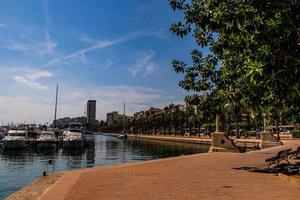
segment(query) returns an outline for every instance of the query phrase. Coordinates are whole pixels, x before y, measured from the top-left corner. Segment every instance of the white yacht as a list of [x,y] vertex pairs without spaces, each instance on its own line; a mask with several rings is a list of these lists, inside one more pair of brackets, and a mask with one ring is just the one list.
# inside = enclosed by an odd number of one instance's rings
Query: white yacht
[[63,147],[66,148],[83,148],[84,146],[84,129],[81,123],[71,123],[70,122],[69,127],[67,130],[63,131]]
[[6,149],[15,149],[26,148],[27,146],[27,138],[26,140],[27,135],[27,131],[25,130],[9,130],[7,134],[8,135],[3,138],[3,147]]
[[38,149],[39,148],[56,148],[57,144],[57,141],[56,136],[54,131],[42,131],[40,135],[39,136],[36,141]]

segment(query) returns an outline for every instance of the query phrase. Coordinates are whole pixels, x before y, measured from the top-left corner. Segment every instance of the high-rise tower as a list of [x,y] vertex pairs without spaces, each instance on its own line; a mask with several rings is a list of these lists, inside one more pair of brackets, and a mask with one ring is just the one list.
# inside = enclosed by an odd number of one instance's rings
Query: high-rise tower
[[86,111],[87,117],[87,122],[88,124],[92,124],[95,123],[96,119],[96,100],[88,100],[87,103],[87,107]]

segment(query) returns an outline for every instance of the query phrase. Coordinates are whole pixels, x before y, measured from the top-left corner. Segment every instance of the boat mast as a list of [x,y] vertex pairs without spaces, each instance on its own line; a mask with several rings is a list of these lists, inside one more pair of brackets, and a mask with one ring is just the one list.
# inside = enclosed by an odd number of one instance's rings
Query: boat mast
[[56,93],[55,106],[54,120],[54,127],[56,127],[56,123],[57,113],[57,107],[58,93],[58,85],[57,83],[56,89]]
[[125,101],[124,99],[123,113],[123,133],[125,133]]

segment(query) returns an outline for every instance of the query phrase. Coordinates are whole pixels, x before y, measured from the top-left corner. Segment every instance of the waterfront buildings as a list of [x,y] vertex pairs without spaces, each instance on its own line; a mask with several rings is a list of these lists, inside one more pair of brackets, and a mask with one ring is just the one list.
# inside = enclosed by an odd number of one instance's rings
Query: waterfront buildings
[[90,124],[95,124],[96,120],[96,100],[88,100],[87,103],[87,113],[86,111],[87,117],[87,123]]
[[61,128],[65,128],[66,127],[71,123],[80,123],[84,126],[86,126],[87,122],[87,117],[83,116],[79,117],[73,117],[75,118],[66,117],[57,119],[56,122],[57,127]]
[[122,120],[123,115],[121,115],[116,111],[112,111],[114,112],[107,113],[106,120],[106,121],[108,125],[112,125],[113,123],[118,122],[121,118]]
[[183,110],[184,108],[184,106],[179,104],[176,105],[172,103],[167,106],[166,105],[163,109],[155,107],[150,107],[148,110],[135,112],[133,115],[133,117],[131,116],[125,116],[125,118],[123,114],[120,114],[116,111],[111,112],[107,113],[106,118],[106,125],[108,125],[108,126],[122,123],[124,118],[126,123],[131,122],[135,120],[151,118],[154,119],[158,119],[164,117],[166,113],[171,113],[176,111],[177,110]]
[[167,106],[166,106],[162,109],[160,108],[150,107],[148,110],[136,112],[134,114],[134,119],[138,119],[142,118],[151,117],[158,118],[162,116],[167,113],[173,112],[177,109],[182,110],[184,109],[184,106],[179,104],[176,105],[172,103]]
[[125,121],[131,120],[134,117],[123,115],[124,114],[120,114],[116,111],[112,111],[114,112],[107,113],[106,120],[107,125],[111,125],[113,124],[122,122],[123,118],[125,118]]
[[149,107],[151,108],[145,111],[141,111],[134,113],[134,119],[139,119],[144,117],[155,116],[162,115],[164,111],[163,109],[153,107]]

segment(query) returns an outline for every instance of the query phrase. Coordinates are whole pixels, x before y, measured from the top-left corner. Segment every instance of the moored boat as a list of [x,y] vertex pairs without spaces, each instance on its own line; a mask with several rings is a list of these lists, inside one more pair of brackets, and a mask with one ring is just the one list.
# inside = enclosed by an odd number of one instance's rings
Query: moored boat
[[7,134],[8,135],[3,138],[3,145],[4,149],[17,149],[26,148],[27,146],[26,138],[27,134],[26,130],[9,130]]
[[64,131],[63,132],[63,148],[83,148],[84,146],[84,128],[83,128],[81,123],[70,123],[69,127],[70,128]]
[[121,134],[117,136],[119,137],[117,138],[122,139],[127,139],[128,138],[127,134]]
[[42,132],[39,137],[38,137],[36,141],[38,149],[39,148],[56,148],[58,140],[56,139],[55,132],[51,131],[42,131]]

